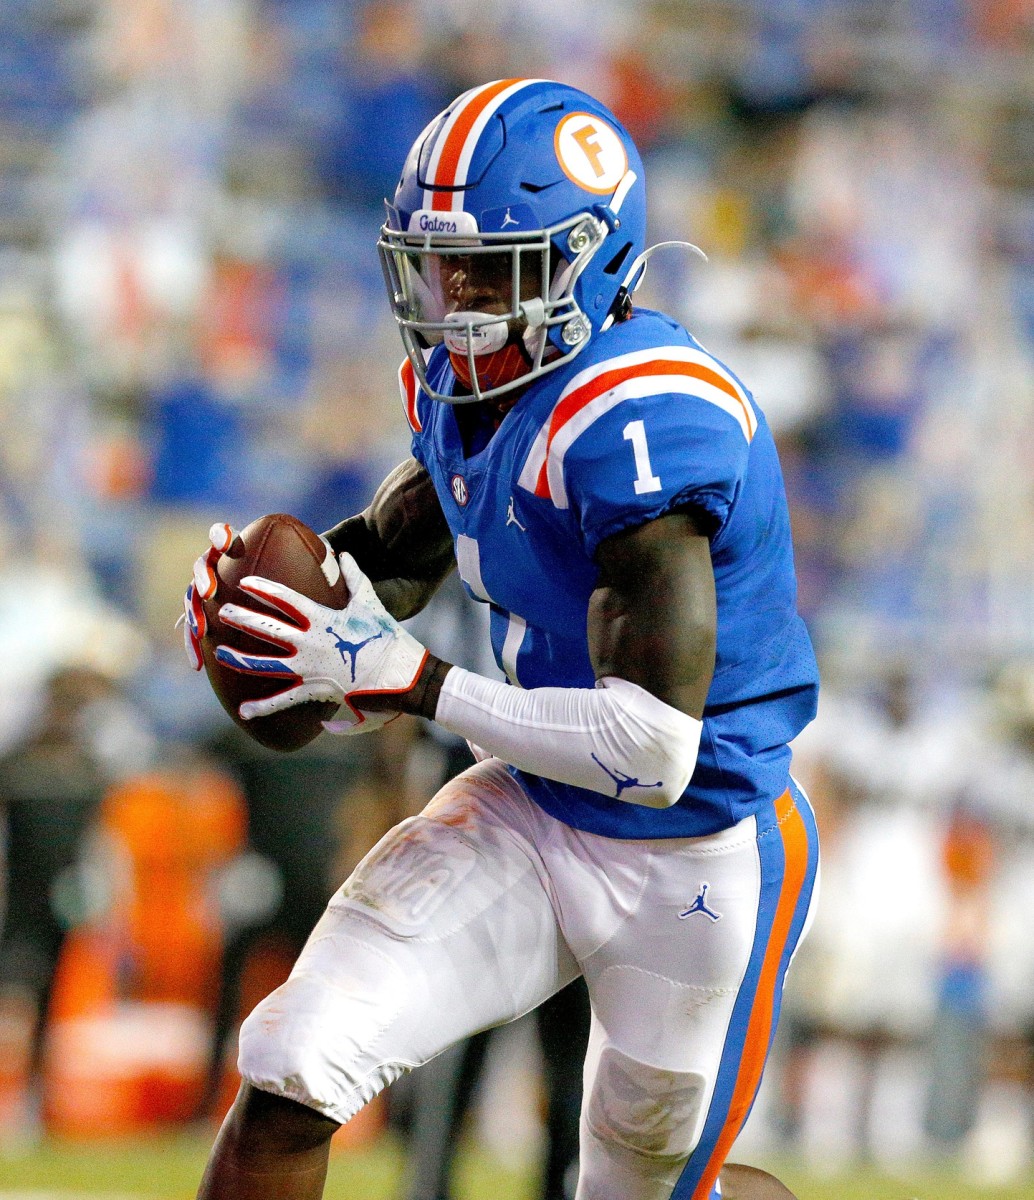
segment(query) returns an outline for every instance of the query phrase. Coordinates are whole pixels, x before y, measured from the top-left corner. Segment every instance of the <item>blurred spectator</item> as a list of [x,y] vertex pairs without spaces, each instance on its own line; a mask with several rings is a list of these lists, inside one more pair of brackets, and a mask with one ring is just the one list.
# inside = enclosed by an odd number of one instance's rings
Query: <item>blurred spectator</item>
[[[880,678],[852,691],[837,688],[831,663],[818,718],[795,743],[795,772],[814,793],[823,831],[823,893],[813,930],[796,957],[794,986],[786,989],[786,1032],[790,1053],[783,1120],[804,1151],[818,1158],[870,1158],[919,1152],[923,1134],[914,1111],[925,1091],[918,1077],[919,1049],[938,1012],[942,981],[952,979],[952,951],[945,948],[944,915],[951,890],[941,859],[952,804],[970,783],[972,767],[981,754],[981,729],[970,707],[942,692],[937,678],[921,678],[906,660],[884,659]],[[942,1103],[975,1107],[969,1079],[940,1080],[951,1093]],[[891,1077],[899,1079],[891,1139],[885,1088]]]
[[335,80],[335,114],[319,152],[317,172],[329,198],[359,207],[379,208],[383,200],[393,192],[400,166],[418,133],[444,106],[451,94],[431,67],[431,31],[421,16],[420,6],[409,0],[369,0],[357,11],[357,28],[346,55],[340,47],[341,61]]
[[58,526],[35,529],[19,536],[0,519],[0,662],[0,753],[27,730],[43,706],[43,689],[49,676],[66,665],[80,665],[112,679],[129,681],[147,658],[148,645],[140,630],[125,614],[102,599],[94,579],[80,558],[72,530]]
[[56,672],[48,682],[42,712],[23,740],[0,759],[0,803],[5,826],[5,904],[0,925],[0,1023],[17,1029],[27,1019],[30,1122],[37,1103],[46,1023],[54,976],[68,929],[89,913],[90,897],[84,893],[83,850],[106,788],[115,777],[148,764],[155,747],[131,709],[121,701],[111,679],[87,667],[69,667]]
[[937,978],[937,1013],[932,1023],[930,1076],[924,1123],[928,1136],[943,1150],[957,1150],[976,1123],[979,1098],[987,1075],[988,1046],[989,940],[992,906],[991,885],[995,882],[997,852],[987,821],[961,806],[950,815],[943,842],[942,863],[946,883],[945,928]]

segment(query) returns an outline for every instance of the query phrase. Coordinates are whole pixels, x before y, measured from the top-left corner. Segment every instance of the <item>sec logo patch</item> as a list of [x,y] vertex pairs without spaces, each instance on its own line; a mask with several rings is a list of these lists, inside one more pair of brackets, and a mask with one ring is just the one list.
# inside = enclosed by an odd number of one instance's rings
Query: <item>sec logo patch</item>
[[469,499],[469,491],[465,480],[459,473],[452,476],[450,485],[453,497],[458,506],[465,507]]
[[589,113],[578,112],[566,115],[557,125],[554,136],[554,148],[559,164],[569,179],[585,190],[597,194],[608,194],[614,191],[627,171],[628,163],[626,150],[617,132],[602,118]]

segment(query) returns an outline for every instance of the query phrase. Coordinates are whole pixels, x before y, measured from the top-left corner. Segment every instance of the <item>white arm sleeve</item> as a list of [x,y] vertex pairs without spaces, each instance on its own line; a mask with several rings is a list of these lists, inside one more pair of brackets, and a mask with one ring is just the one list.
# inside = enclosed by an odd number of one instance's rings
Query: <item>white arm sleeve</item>
[[669,807],[679,799],[693,774],[703,724],[658,699],[639,686],[616,676],[599,680],[595,689],[539,688],[524,690],[453,667],[443,683],[435,718],[439,724],[521,770],[630,802],[655,808]]

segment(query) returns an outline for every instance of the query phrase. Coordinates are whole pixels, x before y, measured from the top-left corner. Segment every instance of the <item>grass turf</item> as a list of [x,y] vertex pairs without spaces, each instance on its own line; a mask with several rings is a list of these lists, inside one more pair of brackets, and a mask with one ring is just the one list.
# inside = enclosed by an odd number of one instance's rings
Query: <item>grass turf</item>
[[[194,1196],[210,1142],[208,1136],[159,1137],[119,1142],[81,1144],[53,1141],[20,1156],[0,1155],[0,1200],[8,1193],[46,1193],[48,1199],[97,1196],[158,1197],[168,1200],[189,1200]],[[905,1173],[897,1180],[874,1171],[855,1170],[846,1175],[817,1176],[791,1161],[771,1167],[802,1200],[1034,1200],[1034,1180],[998,1189],[978,1189],[962,1182],[950,1171]],[[397,1142],[384,1137],[369,1150],[345,1152],[334,1157],[326,1191],[326,1200],[397,1200],[404,1162]],[[462,1156],[458,1172],[457,1200],[533,1200],[537,1192],[533,1173],[506,1168],[481,1151],[471,1148]]]

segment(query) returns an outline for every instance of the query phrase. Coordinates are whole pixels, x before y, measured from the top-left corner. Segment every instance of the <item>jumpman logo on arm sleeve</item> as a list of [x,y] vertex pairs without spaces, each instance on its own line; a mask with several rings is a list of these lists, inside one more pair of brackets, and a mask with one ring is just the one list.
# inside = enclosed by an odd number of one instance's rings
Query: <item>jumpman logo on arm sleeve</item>
[[620,799],[622,791],[633,787],[658,788],[663,786],[663,781],[658,781],[654,783],[643,783],[638,779],[618,770],[611,770],[593,753],[591,757],[614,782],[616,787],[615,798]]

